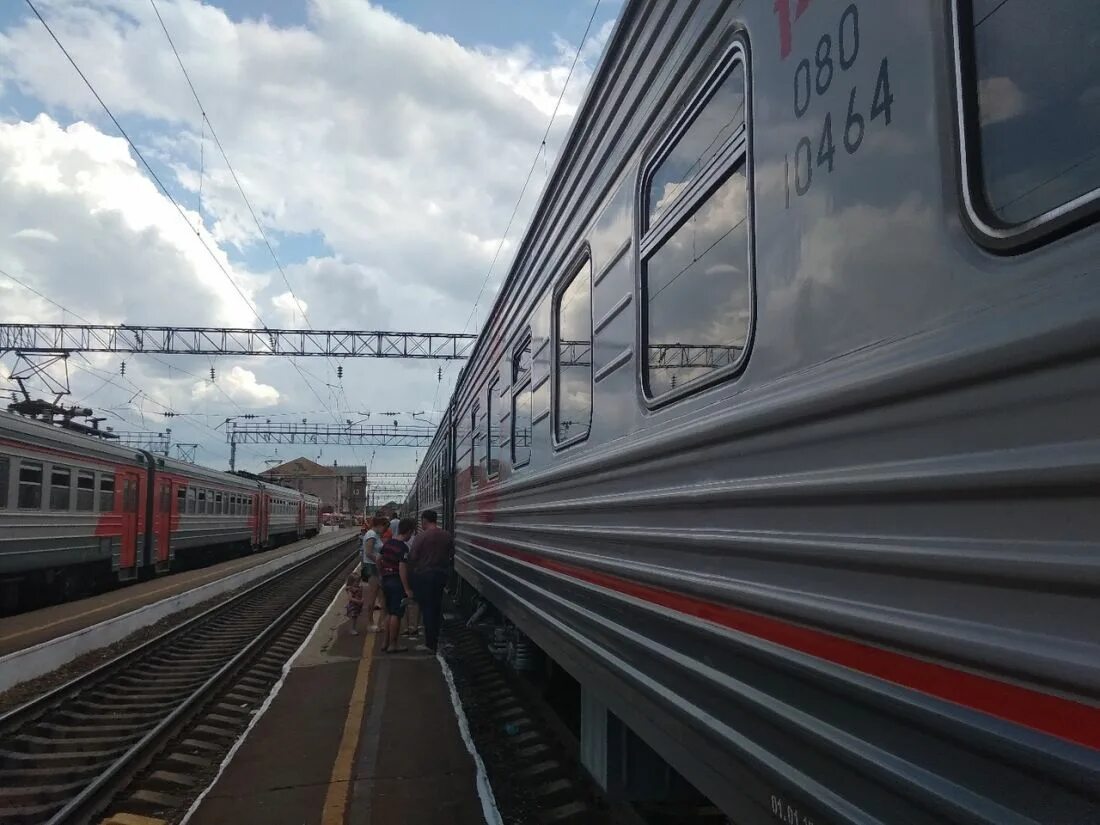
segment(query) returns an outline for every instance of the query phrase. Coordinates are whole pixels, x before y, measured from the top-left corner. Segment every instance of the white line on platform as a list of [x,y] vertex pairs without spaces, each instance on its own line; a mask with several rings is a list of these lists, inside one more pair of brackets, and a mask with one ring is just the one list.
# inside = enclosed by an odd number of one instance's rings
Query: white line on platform
[[280,677],[258,710],[253,715],[250,723],[233,745],[221,763],[214,777],[192,804],[178,825],[186,825],[209,792],[213,789],[241,746],[280,692],[295,661],[313,638],[321,624],[329,615],[333,606],[343,593],[342,587],[334,595],[333,599],[319,617],[299,647],[284,664]]
[[470,733],[468,722],[460,701],[452,673],[442,654],[437,653],[437,658],[448,687],[460,733],[468,751],[473,759],[476,766],[477,788],[485,820],[488,825],[503,825],[501,815],[490,784],[484,764],[477,750]]

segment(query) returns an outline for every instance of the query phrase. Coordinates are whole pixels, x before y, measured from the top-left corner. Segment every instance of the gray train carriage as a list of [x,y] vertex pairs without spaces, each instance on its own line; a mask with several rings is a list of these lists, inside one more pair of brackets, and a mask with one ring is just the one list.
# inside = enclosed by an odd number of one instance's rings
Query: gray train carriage
[[604,729],[624,723],[738,823],[1059,823],[1100,821],[1100,417],[1100,237],[1095,228],[1100,172],[1100,6],[1090,0],[946,2],[814,0],[664,2],[627,2],[449,410],[446,428],[454,429],[457,569],[581,682],[586,764],[600,781],[640,785],[630,768],[608,762],[616,746]]
[[130,580],[162,564],[144,528],[149,491],[146,482],[146,467],[153,456],[5,412],[0,414],[0,607],[11,610],[19,600],[20,588],[48,587],[65,598],[105,582]]
[[170,536],[166,537],[171,561],[186,565],[228,545],[237,545],[246,550],[266,544],[259,505],[260,484],[254,480],[171,459],[162,459],[164,470],[159,481],[162,491],[157,501],[162,514],[166,506],[171,506]]

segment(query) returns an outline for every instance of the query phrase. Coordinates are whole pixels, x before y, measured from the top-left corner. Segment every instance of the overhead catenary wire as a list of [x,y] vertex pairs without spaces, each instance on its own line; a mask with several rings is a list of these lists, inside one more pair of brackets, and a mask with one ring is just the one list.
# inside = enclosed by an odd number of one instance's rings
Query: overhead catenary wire
[[[149,163],[83,71],[36,7],[33,0],[23,0],[38,19],[107,115],[120,134],[126,141],[165,197],[170,201],[184,223],[194,232],[196,237],[214,263],[231,285],[265,331],[270,329],[253,303],[245,294],[199,231],[192,226],[183,209]],[[305,376],[295,359],[291,358],[291,363],[323,407],[327,409],[328,405]],[[333,413],[334,420],[338,420]]]
[[[566,92],[600,6],[602,0],[596,0],[566,77],[546,127],[508,221],[478,292],[469,316],[460,332],[465,332],[476,313],[481,299],[504,246],[540,157],[546,150],[546,143]],[[442,378],[449,370],[449,362],[444,368],[437,385],[432,407],[434,412],[439,412],[437,405],[439,390],[442,385]]]
[[[149,0],[151,6],[191,93],[200,112],[203,127],[208,130],[226,166],[258,232],[307,328],[314,328],[304,306],[293,289],[286,271],[274,249],[267,234],[221,141],[175,43],[155,1]],[[292,357],[291,361],[305,382],[309,384],[304,371]],[[347,398],[346,391],[341,381],[339,388],[344,398],[345,406],[351,406]],[[329,408],[328,411],[338,422],[338,418]],[[310,386],[311,391],[320,399],[318,393]],[[335,360],[329,357],[330,363],[335,367]],[[358,452],[353,446],[353,451],[358,458]],[[328,405],[322,401],[322,407]],[[320,380],[314,375],[314,380]]]

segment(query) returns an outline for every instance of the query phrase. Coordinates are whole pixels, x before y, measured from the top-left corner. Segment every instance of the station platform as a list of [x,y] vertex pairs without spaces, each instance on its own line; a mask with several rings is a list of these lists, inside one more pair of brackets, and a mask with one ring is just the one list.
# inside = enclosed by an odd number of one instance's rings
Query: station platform
[[474,762],[464,743],[440,661],[432,653],[381,653],[381,634],[365,633],[365,620],[360,619],[361,636],[349,635],[344,614],[345,597],[341,591],[290,666],[280,690],[236,750],[227,765],[185,821],[187,825],[237,825],[243,822],[262,822],[266,825],[398,825],[402,823],[485,823]]
[[[85,598],[0,618],[0,656],[26,649],[61,637],[154,603],[298,551],[307,545],[331,538],[333,534],[324,532],[315,537],[290,543],[277,548],[218,563],[205,567],[126,585],[120,588]],[[354,536],[355,530],[346,530],[349,536]]]

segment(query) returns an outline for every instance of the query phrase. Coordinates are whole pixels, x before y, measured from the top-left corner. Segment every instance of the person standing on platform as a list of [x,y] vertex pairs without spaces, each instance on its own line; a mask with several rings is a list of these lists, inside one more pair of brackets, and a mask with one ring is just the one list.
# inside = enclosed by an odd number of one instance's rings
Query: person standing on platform
[[415,528],[415,520],[405,519],[399,522],[397,535],[386,541],[382,548],[378,563],[386,605],[387,618],[386,633],[382,651],[390,653],[403,652],[408,648],[398,646],[401,619],[407,604],[414,596],[408,577],[408,564],[409,548],[407,542]]
[[413,565],[417,572],[416,579],[418,587],[417,597],[425,630],[425,644],[417,649],[436,652],[443,616],[442,604],[444,591],[452,569],[455,552],[454,540],[449,532],[439,527],[437,513],[433,510],[425,510],[421,515],[422,534],[417,538]]
[[363,533],[361,537],[361,548],[362,576],[367,582],[366,594],[364,602],[367,610],[367,619],[368,629],[372,632],[377,632],[382,629],[381,625],[384,620],[384,610],[382,620],[376,625],[373,621],[373,612],[380,593],[381,583],[377,567],[379,553],[383,545],[383,540],[381,534],[385,519],[375,518],[370,529]]
[[400,519],[398,513],[394,511],[389,522],[389,528],[393,536],[397,536],[399,532]]
[[357,621],[362,611],[364,603],[364,598],[361,575],[358,570],[353,570],[346,579],[345,590],[348,597],[346,612],[351,635],[358,635]]

